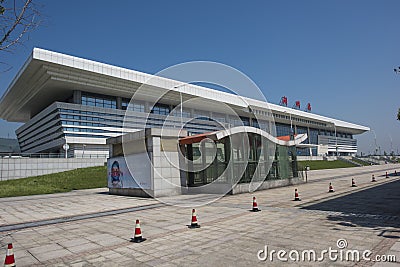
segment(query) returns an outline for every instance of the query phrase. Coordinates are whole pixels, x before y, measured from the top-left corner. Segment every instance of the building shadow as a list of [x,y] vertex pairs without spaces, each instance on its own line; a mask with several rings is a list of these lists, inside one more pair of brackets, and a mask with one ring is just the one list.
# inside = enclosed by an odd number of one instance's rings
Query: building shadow
[[[326,212],[328,220],[337,222],[338,227],[357,227],[357,226],[373,228],[388,227],[400,228],[400,180],[372,187],[343,196],[328,200],[302,208],[306,210],[317,210]],[[381,236],[389,238],[400,238],[400,229],[391,231],[387,230],[381,233]]]

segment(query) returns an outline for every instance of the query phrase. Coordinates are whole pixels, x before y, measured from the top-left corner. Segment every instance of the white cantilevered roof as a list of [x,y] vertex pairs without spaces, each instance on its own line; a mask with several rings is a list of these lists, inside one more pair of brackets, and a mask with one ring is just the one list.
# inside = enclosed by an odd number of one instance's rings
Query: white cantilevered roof
[[183,82],[110,65],[43,49],[34,48],[31,55],[17,74],[0,100],[0,117],[9,121],[27,122],[31,116],[55,101],[60,101],[74,90],[84,90],[101,94],[129,97],[132,95],[132,89],[138,88],[145,83],[148,88],[147,95],[151,96],[153,90],[163,90],[177,93],[171,96],[176,97],[180,92],[188,96],[195,96],[206,99],[223,102],[233,107],[246,109],[249,107],[264,110],[270,109],[275,112],[281,113],[326,123],[355,134],[361,133],[370,130],[367,127],[307,112],[268,103],[200,86],[188,84],[181,86]]

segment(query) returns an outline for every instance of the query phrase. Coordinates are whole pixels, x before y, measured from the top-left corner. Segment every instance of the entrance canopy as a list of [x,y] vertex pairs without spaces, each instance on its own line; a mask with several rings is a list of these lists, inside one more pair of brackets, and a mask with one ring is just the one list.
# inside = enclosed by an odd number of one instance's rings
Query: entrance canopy
[[186,137],[179,139],[179,143],[183,145],[191,144],[200,142],[204,139],[208,138],[215,141],[234,134],[243,133],[252,133],[260,135],[266,138],[270,141],[276,144],[284,146],[296,146],[300,144],[308,138],[307,134],[299,134],[294,136],[294,140],[290,140],[289,136],[287,137],[275,137],[263,130],[254,127],[246,126],[239,126],[228,129],[207,133],[200,134]]

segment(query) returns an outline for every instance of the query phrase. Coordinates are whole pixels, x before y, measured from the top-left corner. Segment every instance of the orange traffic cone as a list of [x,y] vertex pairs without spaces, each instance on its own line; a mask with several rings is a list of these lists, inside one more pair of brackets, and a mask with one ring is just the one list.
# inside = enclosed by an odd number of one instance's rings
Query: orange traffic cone
[[331,192],[329,193],[334,192],[334,190],[331,182],[329,185],[329,191],[327,192]]
[[355,183],[354,179],[352,177],[352,185],[350,186],[354,187],[358,187],[357,186]]
[[299,198],[299,194],[297,189],[295,189],[295,196],[294,201],[299,201],[302,199]]
[[4,263],[4,267],[16,267],[15,260],[13,252],[13,247],[11,243],[9,243],[8,246],[6,254],[5,262]]
[[375,177],[376,176],[372,175],[372,179],[371,182],[376,182]]
[[145,241],[146,239],[142,237],[141,229],[139,220],[138,219],[136,220],[135,231],[133,237],[131,238],[131,242],[139,243]]
[[256,199],[256,197],[253,197],[253,207],[251,211],[254,212],[262,211],[258,208],[258,207]]
[[192,214],[191,225],[187,226],[192,229],[195,228],[200,228],[200,226],[197,221],[197,218],[195,209],[192,209]]
[[388,178],[389,176],[388,177],[388,172],[386,172],[385,177]]

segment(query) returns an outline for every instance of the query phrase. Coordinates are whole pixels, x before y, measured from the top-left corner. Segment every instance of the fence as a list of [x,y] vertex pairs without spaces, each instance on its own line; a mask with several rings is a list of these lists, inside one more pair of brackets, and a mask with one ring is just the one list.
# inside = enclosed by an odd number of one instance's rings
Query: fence
[[[65,153],[15,153],[0,153],[0,158],[65,158]],[[95,158],[93,159],[102,158],[108,158],[109,154],[83,154],[81,155],[76,155],[72,157],[71,155],[68,155],[68,158]]]

